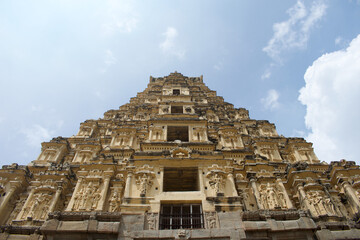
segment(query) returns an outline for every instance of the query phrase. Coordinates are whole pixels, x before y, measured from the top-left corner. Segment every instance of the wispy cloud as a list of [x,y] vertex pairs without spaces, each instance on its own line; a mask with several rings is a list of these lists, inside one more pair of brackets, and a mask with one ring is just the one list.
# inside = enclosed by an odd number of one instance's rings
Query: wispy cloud
[[104,66],[100,68],[100,72],[102,73],[106,73],[110,67],[118,62],[118,61],[114,54],[111,50],[110,51],[109,49],[104,52]]
[[224,65],[224,64],[223,60],[221,60],[217,62],[213,67],[215,70],[219,71],[223,69]]
[[111,35],[117,32],[129,33],[133,31],[136,27],[139,20],[138,14],[135,10],[133,5],[133,1],[129,0],[118,1],[116,0],[109,0],[105,3],[107,7],[106,15],[104,17],[104,22],[102,26],[104,34]]
[[261,99],[261,103],[262,103],[265,109],[273,110],[278,108],[280,105],[278,101],[279,97],[279,93],[274,89],[270,89],[267,93],[266,97],[265,97]]
[[20,130],[20,134],[21,133],[25,136],[26,142],[29,146],[35,147],[39,147],[40,143],[45,141],[49,141],[62,126],[64,122],[62,121],[64,120],[60,120],[56,122],[53,128],[48,128],[43,126],[39,124],[35,124],[30,127],[24,128]]
[[315,25],[325,14],[327,6],[323,1],[314,1],[308,10],[303,2],[299,0],[294,6],[287,10],[288,16],[289,14],[289,19],[285,21],[276,23],[273,25],[273,29],[274,33],[272,37],[269,41],[266,47],[262,48],[265,53],[275,61],[281,64],[282,60],[281,56],[284,51],[286,51],[293,49],[298,49],[305,48],[309,39],[311,30]]
[[185,50],[181,49],[176,43],[178,35],[178,30],[173,27],[168,27],[167,30],[163,34],[165,37],[164,41],[160,43],[160,49],[164,52],[162,53],[175,56],[179,59],[184,59],[185,55]]
[[271,72],[269,68],[268,69],[267,68],[263,74],[262,73],[261,79],[267,79],[271,77]]
[[114,65],[117,61],[117,60],[114,55],[112,51],[108,49],[108,50],[105,51],[105,61],[104,61],[107,66],[109,66]]
[[32,127],[24,129],[21,131],[25,136],[27,144],[34,147],[38,147],[39,146],[41,142],[50,140],[54,133],[55,132],[42,126],[37,124],[36,124],[32,126]]

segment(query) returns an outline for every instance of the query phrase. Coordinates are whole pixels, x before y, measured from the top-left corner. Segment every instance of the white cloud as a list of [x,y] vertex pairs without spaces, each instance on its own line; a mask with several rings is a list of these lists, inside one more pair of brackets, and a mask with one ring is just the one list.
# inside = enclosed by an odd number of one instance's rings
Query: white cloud
[[261,103],[264,105],[265,109],[273,110],[279,107],[279,105],[280,105],[278,101],[279,97],[279,93],[274,89],[270,89],[268,92],[266,97],[261,99]]
[[118,1],[116,0],[109,0],[105,2],[106,10],[106,14],[102,17],[104,17],[104,23],[102,24],[103,32],[107,35],[111,35],[118,31],[119,32],[131,33],[136,27],[139,20],[138,14],[135,10],[133,1],[129,0]]
[[183,59],[185,56],[185,51],[178,46],[177,47],[176,40],[177,42],[178,33],[176,29],[172,27],[168,27],[166,32],[163,33],[164,37],[165,35],[165,39],[164,41],[160,43],[160,47],[164,54],[174,55],[175,56],[179,59]]
[[261,79],[267,79],[271,77],[271,73],[270,69],[266,69],[264,73],[262,74]]
[[339,45],[343,42],[343,38],[340,36],[338,36],[335,40],[335,44],[338,45]]
[[266,47],[263,48],[263,51],[267,53],[269,57],[278,62],[281,62],[281,55],[284,51],[294,49],[298,49],[305,48],[307,44],[310,35],[310,31],[314,26],[325,14],[326,8],[327,6],[321,1],[314,1],[311,6],[310,11],[306,7],[303,2],[299,0],[296,4],[287,11],[289,15],[289,19],[285,21],[276,23],[273,26],[274,35],[269,41]]
[[59,120],[55,122],[52,122],[52,128],[48,128],[40,125],[41,124],[34,124],[30,127],[20,129],[20,133],[24,135],[25,135],[25,139],[27,144],[32,147],[39,147],[42,142],[51,140],[54,136],[55,138],[55,133],[60,129],[61,129],[64,123],[64,121],[63,120]]
[[105,61],[104,61],[107,66],[109,66],[113,65],[117,63],[117,60],[114,55],[112,51],[108,49],[108,50],[105,51]]
[[34,147],[39,147],[41,143],[41,142],[48,141],[50,140],[54,133],[54,131],[48,129],[40,125],[36,124],[30,128],[22,129],[21,131],[25,136],[27,144]]
[[224,63],[223,65],[223,60],[221,60],[217,62],[213,67],[215,70],[219,71],[223,69]]
[[104,56],[104,67],[101,67],[100,70],[101,73],[106,73],[108,71],[109,67],[110,67],[118,62],[118,61],[114,54],[111,50],[110,51],[109,49],[105,51]]
[[306,106],[305,124],[312,132],[307,136],[307,140],[313,142],[315,151],[320,159],[328,162],[343,159],[360,162],[357,154],[360,144],[360,140],[359,136],[360,132],[360,112],[359,108],[360,100],[360,34],[350,43],[347,49],[325,54],[318,58],[307,70],[304,76],[305,80],[305,86],[300,91],[299,101]]
[[34,112],[41,112],[42,110],[42,106],[39,105],[39,106],[32,105],[31,107],[31,111]]

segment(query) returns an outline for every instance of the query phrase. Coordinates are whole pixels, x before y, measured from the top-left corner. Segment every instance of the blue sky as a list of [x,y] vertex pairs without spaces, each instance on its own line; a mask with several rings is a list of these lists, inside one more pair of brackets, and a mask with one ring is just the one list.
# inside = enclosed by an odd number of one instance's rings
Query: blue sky
[[249,109],[251,118],[260,120],[265,119],[275,123],[279,134],[289,137],[295,136],[303,137],[314,143],[315,152],[321,160],[328,162],[344,158],[360,163],[357,151],[360,145],[359,134],[360,104],[360,1],[340,0],[288,1],[283,0],[233,1],[95,1],[23,1],[0,1],[0,148],[1,154],[0,165],[13,163],[26,164],[37,158],[41,148],[41,143],[57,136],[69,137],[77,133],[80,123],[88,119],[99,119],[108,109],[116,109],[146,87],[150,76],[159,77],[177,71],[187,76],[203,76],[206,84],[234,106]]

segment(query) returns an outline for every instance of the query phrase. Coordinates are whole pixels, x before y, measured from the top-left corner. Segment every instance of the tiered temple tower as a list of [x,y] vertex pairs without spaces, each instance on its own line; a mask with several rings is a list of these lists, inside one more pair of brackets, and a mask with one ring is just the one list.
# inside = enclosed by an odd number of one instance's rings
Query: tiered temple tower
[[147,88],[118,109],[107,111],[101,119],[82,122],[78,134],[69,138],[59,137],[43,143],[39,157],[27,166],[7,165],[0,170],[0,239],[151,239],[327,239],[360,238],[359,222],[360,198],[360,168],[353,162],[343,160],[330,163],[321,162],[315,155],[311,144],[302,138],[288,138],[278,135],[274,124],[267,121],[250,119],[248,111],[243,108],[236,108],[206,86],[202,77],[186,77],[176,72],[165,77],[151,78]]

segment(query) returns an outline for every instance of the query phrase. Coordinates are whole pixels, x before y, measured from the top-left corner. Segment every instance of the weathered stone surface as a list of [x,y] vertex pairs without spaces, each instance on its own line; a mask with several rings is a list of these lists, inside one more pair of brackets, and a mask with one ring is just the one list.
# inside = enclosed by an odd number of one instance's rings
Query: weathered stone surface
[[60,222],[59,227],[58,225],[57,231],[74,232],[87,232],[88,228],[88,221],[72,221],[70,222]]
[[78,133],[71,137],[58,137],[43,143],[40,155],[26,167],[15,164],[4,166],[0,171],[0,238],[5,239],[43,238],[50,239],[165,239],[271,239],[334,239],[344,237],[351,239],[359,235],[360,193],[360,168],[353,162],[343,160],[329,164],[323,163],[316,157],[311,143],[302,138],[288,138],[278,135],[275,125],[265,120],[250,119],[248,110],[235,107],[206,86],[202,77],[188,77],[176,72],[168,76],[156,78],[151,77],[147,88],[117,109],[107,111],[102,118],[81,123]]

